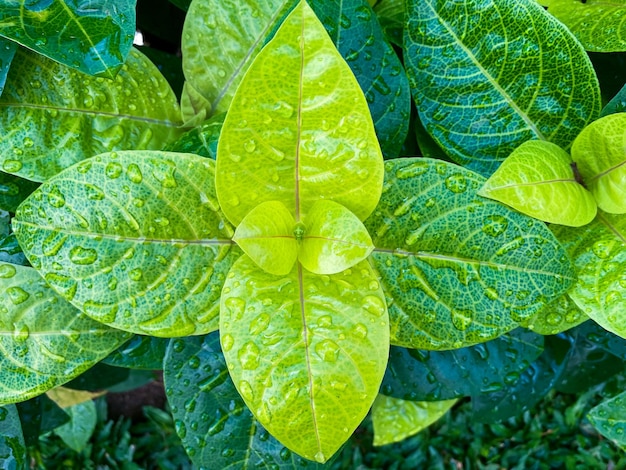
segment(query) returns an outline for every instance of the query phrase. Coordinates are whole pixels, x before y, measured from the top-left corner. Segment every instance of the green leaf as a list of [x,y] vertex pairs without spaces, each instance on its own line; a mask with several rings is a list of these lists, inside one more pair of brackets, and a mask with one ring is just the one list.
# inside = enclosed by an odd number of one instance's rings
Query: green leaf
[[218,147],[216,187],[221,206],[230,222],[237,226],[249,211],[260,203],[271,200],[280,201],[289,209],[297,222],[301,221],[313,203],[320,199],[332,200],[343,205],[362,220],[372,212],[378,200],[383,177],[382,158],[365,98],[352,72],[335,48],[326,31],[306,2],[301,2],[286,19],[274,37],[258,55],[239,87],[225,121]]
[[565,24],[588,51],[603,52],[609,52],[626,51],[626,2],[622,0],[586,0],[582,2],[578,0],[551,0],[548,6],[548,12]]
[[618,395],[608,400],[604,401],[590,410],[587,417],[593,426],[605,437],[613,442],[622,449],[626,449],[626,392],[623,392]]
[[169,343],[168,339],[152,337],[152,336],[135,335],[126,343],[113,352],[102,361],[105,364],[118,367],[147,370],[162,370],[165,351]]
[[306,468],[315,470],[323,466],[302,459],[285,448],[256,421],[238,393],[230,377],[220,348],[218,333],[213,333],[207,336],[172,340],[165,359],[164,378],[168,402],[171,406],[176,430],[181,439],[187,453],[197,468],[215,468],[233,470],[241,468],[278,468],[282,470]]
[[11,212],[15,212],[20,203],[39,186],[37,183],[2,172],[0,172],[0,209]]
[[389,40],[397,46],[402,47],[403,43],[403,32],[405,20],[405,4],[404,0],[382,0],[375,3],[374,10],[380,22],[382,29]]
[[101,75],[113,78],[118,70],[123,64],[132,46],[135,30],[135,0],[101,0],[91,1],[86,4],[80,2],[64,0],[40,2],[19,0],[17,1],[5,1],[0,11],[0,34],[42,55],[91,75]]
[[190,5],[185,20],[182,39],[183,69],[186,80],[199,95],[206,101],[205,118],[212,113],[219,113],[227,111],[237,88],[251,63],[261,49],[273,30],[295,4],[296,0],[268,0],[261,2],[245,0],[234,3],[217,0],[193,0]]
[[626,85],[624,85],[619,91],[607,104],[603,109],[600,116],[606,116],[610,114],[621,113],[626,112]]
[[398,156],[408,133],[411,101],[408,79],[401,63],[393,48],[387,41],[376,16],[366,0],[309,0],[310,5],[327,30],[335,45],[354,73],[367,100],[383,155],[387,158],[394,158]]
[[180,115],[175,95],[156,67],[138,51],[132,50],[126,63],[113,82],[102,78],[92,78],[31,52],[20,50],[13,61],[4,92],[0,98],[0,165],[3,172],[12,173],[31,180],[43,181],[76,162],[102,152],[123,149],[160,149],[179,134]]
[[13,59],[18,46],[15,42],[1,38],[0,39],[0,95],[2,94],[10,68]]
[[179,139],[165,147],[164,150],[182,153],[191,153],[216,160],[217,148],[219,138],[225,117],[224,113],[212,117],[201,124],[182,135]]
[[44,394],[16,404],[20,420],[26,446],[34,446],[38,444],[39,437],[69,421],[69,416],[53,401]]
[[522,142],[533,139],[548,140],[566,149],[584,126],[597,117],[601,106],[598,82],[593,68],[583,48],[567,29],[533,0],[488,0],[481,2],[448,2],[444,0],[410,0],[407,4],[407,22],[404,34],[404,57],[411,87],[421,120],[428,131],[454,161],[487,176]]
[[0,406],[0,468],[7,469],[18,469],[27,468],[27,462],[26,447],[18,413],[15,405]]
[[8,212],[0,210],[0,262],[26,266],[29,264],[19,245],[14,233],[12,233],[11,226],[11,217]]
[[566,293],[551,302],[536,315],[532,317],[527,321],[522,323],[523,326],[539,334],[546,335],[554,335],[572,328],[590,319],[571,299]]
[[232,266],[223,290],[220,317],[220,335],[225,358],[235,385],[249,408],[265,428],[286,447],[304,457],[323,463],[346,441],[366,415],[377,394],[384,372],[388,354],[389,328],[383,295],[374,273],[365,261],[341,273],[329,276],[310,273],[298,264],[288,276],[274,276],[261,270],[245,255]]
[[281,202],[273,201],[267,201],[257,206],[249,212],[236,229],[233,239],[246,254],[263,270],[269,273],[277,275],[286,275],[291,271],[298,257],[298,247],[294,234],[295,220],[287,208]]
[[241,253],[231,240],[233,231],[220,212],[213,186],[214,161],[193,155],[153,151],[127,151],[100,155],[73,166],[45,183],[18,208],[13,224],[15,232],[31,264],[38,269],[55,290],[92,318],[120,329],[155,336],[180,336],[205,333],[217,329],[220,292],[228,269]]
[[598,346],[605,351],[623,360],[626,360],[626,341],[622,338],[606,330],[595,322],[589,321],[577,328],[577,334],[585,338],[591,343]]
[[577,227],[588,224],[595,218],[597,206],[593,195],[576,181],[569,154],[556,145],[549,142],[532,140],[521,143],[489,178],[478,194],[501,202],[537,219],[550,223]]
[[95,429],[97,418],[95,403],[91,400],[84,402],[70,407],[65,410],[70,417],[70,421],[55,429],[55,433],[62,439],[65,444],[76,452],[82,452],[88,444]]
[[626,339],[626,277],[624,273],[626,268],[626,218],[622,215],[616,215],[599,212],[595,220],[582,230],[568,229],[564,227],[551,227],[554,233],[568,251],[574,261],[578,277],[576,284],[568,293],[572,300],[592,319],[606,329]]
[[374,430],[374,446],[380,446],[401,441],[419,432],[432,424],[449,411],[452,406],[456,403],[456,399],[443,401],[425,402],[408,401],[379,394],[374,403],[372,410],[372,418]]
[[47,285],[34,269],[5,263],[0,263],[0,330],[0,367],[5,378],[0,385],[0,403],[8,403],[25,400],[40,394],[77,376],[99,361],[129,338],[128,334],[104,326],[84,316],[52,290]]
[[549,302],[560,295],[573,283],[575,276],[567,254],[543,223],[518,213],[498,203],[477,196],[477,191],[484,183],[484,177],[450,163],[423,158],[388,160],[385,165],[386,175],[382,198],[374,214],[365,223],[376,247],[370,258],[380,277],[389,305],[392,344],[419,349],[454,349],[493,339],[510,330],[539,311]]
[[589,189],[595,198],[599,208],[606,212],[621,214],[626,213],[626,186],[624,182],[626,178],[626,113],[609,114],[597,120],[585,128],[576,139],[572,147],[572,158],[577,163],[580,173]]

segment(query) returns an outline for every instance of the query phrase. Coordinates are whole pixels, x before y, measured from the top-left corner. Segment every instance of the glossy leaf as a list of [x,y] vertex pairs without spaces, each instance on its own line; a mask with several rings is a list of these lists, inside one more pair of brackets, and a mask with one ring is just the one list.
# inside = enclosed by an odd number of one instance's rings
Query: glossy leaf
[[403,32],[405,21],[405,4],[404,0],[382,0],[376,2],[374,6],[374,10],[379,20],[383,30],[390,41],[402,48],[403,40]]
[[389,338],[389,327],[383,295],[374,273],[365,261],[339,274],[328,276],[316,275],[305,270],[298,264],[288,276],[274,276],[260,270],[246,255],[233,265],[223,289],[220,317],[221,343],[233,382],[249,408],[265,428],[284,445],[305,458],[323,463],[339,449],[366,415],[378,392],[387,361]]
[[27,468],[27,462],[26,447],[18,413],[15,405],[7,405],[0,407],[0,468],[7,469],[18,469]]
[[8,212],[0,210],[0,262],[26,266],[29,264],[14,234],[11,229],[11,216]]
[[592,194],[576,180],[569,154],[551,142],[531,140],[523,143],[511,153],[502,164],[489,178],[477,194],[499,201],[535,218],[546,222],[576,227],[587,224],[595,218],[597,206]]
[[609,115],[599,119],[584,129],[576,139],[572,147],[572,158],[577,163],[579,171],[587,186],[595,198],[599,208],[606,212],[621,214],[626,213],[626,113],[618,113]]
[[218,142],[225,116],[225,114],[219,114],[211,118],[182,135],[178,140],[166,146],[165,150],[174,152],[185,153],[191,153],[215,160],[216,158]]
[[101,362],[109,365],[134,369],[151,370],[162,370],[165,351],[169,343],[168,339],[154,337],[152,336],[134,335],[129,341],[114,351]]
[[199,468],[215,468],[233,470],[241,468],[276,468],[281,470],[307,468],[315,470],[322,467],[316,463],[305,461],[281,445],[256,421],[238,393],[230,377],[220,348],[218,333],[213,333],[207,336],[172,340],[165,359],[164,378],[167,397],[172,410],[175,426],[187,453],[195,466]]
[[102,78],[92,78],[31,52],[20,50],[13,61],[4,92],[0,98],[0,163],[2,171],[36,181],[43,181],[76,162],[102,152],[123,149],[159,149],[179,134],[180,115],[176,98],[168,84],[154,65],[137,50],[131,51],[127,61],[113,82]]
[[626,83],[620,90],[607,104],[603,109],[600,116],[605,116],[610,114],[621,113],[626,112]]
[[623,392],[616,396],[599,404],[590,411],[587,416],[592,425],[606,438],[613,442],[622,449],[626,449],[626,392]]
[[2,94],[6,81],[11,64],[18,46],[15,42],[2,38],[0,38],[0,95]]
[[603,350],[623,360],[626,360],[626,341],[622,338],[610,332],[603,328],[595,322],[589,321],[577,328],[576,333],[591,343],[598,346]]
[[607,52],[626,51],[626,2],[622,0],[603,1],[599,0],[587,0],[583,2],[576,0],[550,0],[548,12],[566,25],[588,51]]
[[63,441],[67,446],[76,452],[80,452],[84,450],[88,444],[95,429],[97,418],[95,403],[91,400],[67,408],[66,411],[70,417],[70,422],[62,425],[54,431]]
[[11,212],[15,212],[19,204],[31,193],[38,187],[38,184],[22,178],[2,172],[0,172],[0,209]]
[[44,434],[69,421],[69,416],[53,401],[44,394],[16,404],[26,446],[33,446],[38,444],[39,436]]
[[206,100],[205,119],[212,113],[219,113],[227,111],[237,88],[251,63],[266,42],[273,30],[295,4],[296,0],[268,0],[261,2],[245,0],[234,3],[217,0],[193,0],[190,5],[185,20],[182,39],[183,71],[191,88]]
[[4,263],[0,263],[0,301],[2,316],[0,320],[0,365],[4,378],[0,385],[0,403],[5,404],[25,400],[71,380],[92,366],[129,338],[129,334],[102,325],[84,316],[51,289],[34,269]]
[[567,149],[582,128],[597,117],[601,106],[599,89],[594,70],[583,48],[567,29],[549,14],[534,0],[488,0],[481,2],[449,2],[442,0],[410,0],[407,4],[407,21],[404,33],[404,57],[413,94],[420,117],[428,131],[454,161],[487,176],[491,174],[508,155],[524,141],[534,139],[547,140]]
[[388,160],[383,194],[375,213],[365,223],[376,247],[371,256],[372,263],[379,274],[389,305],[392,344],[419,349],[454,349],[490,340],[512,329],[541,310],[546,304],[563,293],[576,278],[566,253],[544,224],[495,202],[477,196],[477,191],[484,183],[484,177],[450,163],[423,158]]
[[442,401],[426,402],[408,401],[379,394],[374,403],[372,410],[372,417],[374,432],[374,446],[380,446],[401,441],[406,438],[416,434],[432,424],[449,411],[452,406],[456,403],[457,399]]
[[110,366],[101,361],[91,368],[66,384],[65,386],[69,389],[87,391],[94,391],[109,390],[129,380],[131,371],[127,369],[118,367]]
[[519,328],[508,334],[482,344],[450,351],[429,351],[392,347],[388,366],[381,391],[386,395],[413,401],[437,401],[466,396],[473,396],[500,391],[515,383],[527,367],[542,353],[543,337]]
[[394,158],[398,156],[408,132],[411,100],[407,76],[401,63],[393,48],[387,41],[377,17],[366,0],[309,0],[310,5],[327,30],[335,45],[354,73],[367,100],[383,155],[387,158]]
[[263,202],[273,200],[282,202],[292,213],[297,222],[301,221],[313,203],[320,199],[332,200],[343,205],[362,220],[372,212],[378,200],[383,177],[382,158],[365,98],[352,72],[335,48],[326,31],[304,0],[285,20],[274,37],[258,55],[238,89],[226,118],[218,146],[216,187],[221,207],[232,224],[238,225],[251,209]]
[[220,212],[212,184],[214,177],[214,161],[193,155],[153,151],[128,151],[100,155],[71,167],[45,183],[18,208],[13,224],[17,236],[29,260],[58,292],[89,316],[103,323],[135,333],[169,337],[206,333],[217,328],[220,291],[230,265],[241,253],[231,241],[233,231]]
[[572,328],[590,319],[571,299],[566,293],[550,303],[536,315],[532,317],[526,322],[522,323],[523,326],[539,334],[546,335],[554,335]]
[[31,50],[90,75],[101,75],[113,78],[118,70],[123,64],[132,46],[135,32],[135,12],[136,0],[95,0],[88,3],[64,0],[40,2],[19,0],[3,2],[0,12],[0,31],[3,36],[19,43]]

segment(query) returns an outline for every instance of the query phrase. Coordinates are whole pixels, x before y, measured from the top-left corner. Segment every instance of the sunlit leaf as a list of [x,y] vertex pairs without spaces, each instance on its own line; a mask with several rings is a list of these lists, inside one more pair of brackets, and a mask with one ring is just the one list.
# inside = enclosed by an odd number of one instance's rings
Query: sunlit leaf
[[386,162],[386,178],[380,203],[373,215],[365,223],[376,247],[371,257],[388,298],[392,344],[419,349],[453,349],[490,340],[516,327],[565,291],[575,279],[571,263],[565,251],[543,223],[477,195],[477,191],[484,183],[484,177],[450,163],[423,158],[390,160]]
[[27,468],[27,461],[26,447],[18,413],[15,405],[7,405],[0,407],[0,468],[7,469],[16,469]]
[[386,366],[389,343],[389,327],[383,293],[370,266],[363,262],[341,273],[329,276],[310,273],[298,264],[288,276],[274,276],[260,270],[246,255],[232,266],[223,290],[220,315],[220,331],[222,348],[235,386],[254,415],[266,429],[284,445],[305,458],[323,463],[333,455],[349,437],[366,415],[377,394]]
[[613,442],[622,449],[626,449],[626,392],[623,392],[618,395],[608,400],[606,400],[592,409],[587,416],[592,425],[605,437]]
[[592,221],[597,213],[597,205],[593,196],[576,180],[569,154],[556,145],[549,142],[532,140],[525,142],[513,151],[502,164],[489,178],[478,194],[501,202],[514,208],[525,214],[546,222],[576,227],[584,225]]
[[572,328],[580,324],[589,319],[589,318],[571,299],[566,293],[551,302],[538,313],[521,325],[537,333],[544,335],[554,335]]
[[36,181],[43,181],[76,162],[102,152],[123,149],[160,149],[179,134],[180,115],[176,98],[169,85],[154,65],[138,51],[132,49],[127,62],[113,81],[90,77],[31,52],[19,50],[13,61],[4,92],[0,98],[0,165],[2,171]]
[[407,4],[407,22],[404,33],[404,57],[413,94],[421,120],[428,131],[453,160],[488,177],[508,155],[524,141],[533,139],[548,140],[566,149],[585,125],[597,117],[601,106],[598,82],[593,68],[583,48],[562,23],[550,15],[534,0],[488,0],[481,2],[450,2],[443,0],[410,0]]
[[56,403],[60,408],[68,408],[72,406],[90,401],[107,393],[106,390],[102,390],[94,392],[82,390],[75,390],[67,387],[59,386],[46,392],[46,396]]
[[212,183],[214,179],[214,161],[193,155],[153,151],[128,151],[100,155],[73,166],[45,183],[19,207],[13,222],[14,230],[31,264],[38,269],[55,290],[92,318],[123,330],[156,336],[179,336],[205,333],[217,329],[220,292],[228,269],[241,252],[230,239],[233,231],[220,212]]
[[239,87],[225,121],[218,147],[216,187],[221,206],[231,223],[238,225],[246,214],[260,203],[271,200],[281,201],[291,212],[299,223],[316,200],[326,199],[340,203],[362,220],[373,211],[379,197],[383,176],[383,162],[366,100],[352,72],[335,48],[326,31],[306,2],[302,2],[287,18],[274,37],[258,55]]

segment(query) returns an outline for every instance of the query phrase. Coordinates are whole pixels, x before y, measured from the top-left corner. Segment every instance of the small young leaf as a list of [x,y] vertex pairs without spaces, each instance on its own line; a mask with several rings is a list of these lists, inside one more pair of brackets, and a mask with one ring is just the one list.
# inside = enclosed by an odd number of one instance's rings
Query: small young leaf
[[306,2],[302,1],[285,20],[274,37],[258,55],[238,88],[226,118],[218,146],[216,187],[222,209],[232,224],[237,225],[257,204],[272,200],[280,201],[289,209],[297,222],[301,221],[313,203],[320,199],[332,200],[345,206],[362,220],[373,211],[379,199],[383,176],[383,161],[366,100],[352,72],[335,47],[324,28]]
[[216,115],[182,135],[179,139],[165,147],[164,150],[173,152],[186,153],[190,153],[215,160],[217,152],[217,147],[219,138],[225,117],[224,113]]
[[572,145],[572,158],[576,163],[585,183],[595,198],[599,208],[606,212],[621,214],[626,213],[626,113],[618,113],[608,115],[599,119],[588,126],[581,132]]
[[0,468],[5,469],[19,469],[28,468],[27,460],[26,447],[18,413],[15,405],[7,405],[0,407]]
[[70,417],[70,422],[61,426],[54,431],[63,441],[65,444],[76,452],[81,452],[87,445],[95,429],[97,418],[95,403],[91,400],[84,402],[67,408],[66,411]]
[[554,335],[570,329],[590,319],[571,299],[566,293],[551,302],[538,313],[532,317],[527,321],[521,323],[522,326],[542,335]]
[[451,407],[456,403],[456,399],[441,401],[423,402],[409,401],[378,394],[372,409],[372,417],[374,432],[374,446],[380,446],[401,441],[406,438],[416,434],[432,424],[448,412]]
[[535,218],[551,223],[577,227],[588,224],[595,218],[597,206],[592,194],[576,181],[569,154],[556,145],[549,142],[532,140],[525,142],[515,149],[496,171],[489,178],[477,194],[499,201]]
[[626,449],[626,392],[623,392],[618,395],[608,400],[606,400],[592,409],[587,416],[592,425],[605,437],[613,442],[622,449]]
[[259,269],[245,254],[232,266],[223,289],[220,314],[220,330],[222,349],[235,386],[254,415],[268,431],[289,449],[308,459],[323,463],[339,449],[366,415],[378,392],[387,361],[389,342],[389,327],[383,293],[369,264],[363,262],[341,273],[329,276],[317,275],[303,269],[299,263],[288,276],[274,276]]

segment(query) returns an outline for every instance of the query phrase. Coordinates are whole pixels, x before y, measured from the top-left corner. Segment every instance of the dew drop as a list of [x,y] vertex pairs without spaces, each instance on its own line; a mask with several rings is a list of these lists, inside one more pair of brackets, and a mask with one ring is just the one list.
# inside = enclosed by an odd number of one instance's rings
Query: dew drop
[[187,431],[185,423],[181,420],[175,420],[175,428],[178,435],[181,439],[185,438],[187,434]]
[[16,273],[16,270],[14,266],[10,264],[1,264],[0,267],[0,278],[5,278],[5,279],[14,277]]
[[553,326],[557,326],[561,324],[563,319],[561,315],[559,313],[555,312],[550,312],[546,317],[546,321],[549,325]]
[[228,334],[224,334],[221,339],[221,343],[223,351],[225,352],[229,352],[232,348],[234,345],[234,339],[232,335]]
[[367,296],[363,298],[362,308],[377,317],[381,317],[386,311],[386,307],[383,301],[379,297],[373,296]]
[[239,298],[235,297],[229,297],[225,302],[226,308],[230,310],[231,315],[235,317],[238,320],[242,318],[245,309],[246,303],[245,301]]
[[22,169],[23,163],[17,160],[13,160],[9,159],[4,162],[2,167],[4,171],[11,173],[17,172]]
[[455,328],[460,331],[464,331],[472,324],[473,320],[473,312],[470,310],[465,310],[453,309],[451,313],[452,313],[452,322]]
[[29,337],[30,333],[29,327],[27,325],[23,325],[18,328],[17,325],[13,335],[15,340],[18,342],[22,342],[26,341]]
[[258,316],[250,323],[250,327],[249,329],[250,335],[254,336],[258,335],[267,329],[269,325],[270,321],[270,317],[267,313],[263,313]]
[[258,368],[260,361],[260,352],[258,347],[255,343],[250,341],[245,344],[241,348],[238,353],[238,357],[242,367],[245,370],[254,370]]
[[252,388],[249,382],[242,380],[239,384],[239,391],[241,395],[245,400],[249,402],[253,401],[254,395],[253,389]]
[[607,242],[602,240],[594,243],[592,249],[594,253],[598,258],[602,259],[606,259],[610,257],[610,252],[613,245],[612,241]]
[[261,424],[266,425],[270,424],[271,420],[271,413],[266,403],[262,403],[260,407],[257,410],[255,414],[256,418],[258,419]]
[[131,270],[129,273],[129,278],[134,281],[139,281],[141,280],[143,276],[143,271],[139,268],[138,268]]
[[79,246],[75,246],[70,250],[69,257],[71,261],[75,264],[80,265],[88,265],[93,264],[97,260],[98,256],[96,250],[90,248],[86,248]]
[[452,192],[457,194],[462,193],[466,191],[468,185],[467,180],[464,175],[460,174],[455,174],[450,176],[445,179],[445,184],[448,189]]
[[254,140],[253,139],[246,141],[243,146],[247,153],[253,153],[256,149],[256,144]]
[[142,182],[143,176],[141,171],[138,165],[132,163],[128,166],[127,170],[127,174],[130,181],[137,184]]
[[364,339],[367,337],[368,331],[367,327],[361,323],[357,323],[359,324],[356,324],[353,330],[354,335],[360,338]]
[[7,288],[6,292],[9,298],[14,305],[19,305],[26,301],[31,295],[20,287],[16,286],[11,287]]
[[105,169],[105,173],[107,177],[111,179],[115,179],[119,177],[122,173],[123,170],[121,164],[117,162],[110,162],[106,165]]
[[324,361],[333,363],[337,361],[340,349],[338,345],[333,340],[325,339],[316,344],[315,349],[316,354]]
[[508,226],[508,222],[506,218],[502,216],[498,215],[490,215],[485,217],[483,221],[482,231],[487,235],[492,237],[496,237],[501,235],[507,230]]

